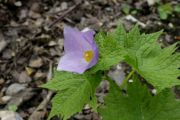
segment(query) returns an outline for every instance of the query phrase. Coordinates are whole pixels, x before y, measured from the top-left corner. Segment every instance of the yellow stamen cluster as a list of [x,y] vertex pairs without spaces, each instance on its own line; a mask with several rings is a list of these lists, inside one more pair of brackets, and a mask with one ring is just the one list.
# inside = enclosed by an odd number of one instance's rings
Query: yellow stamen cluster
[[87,52],[86,50],[83,56],[83,58],[87,61],[85,62],[89,62],[93,59],[94,55],[93,51],[89,50]]

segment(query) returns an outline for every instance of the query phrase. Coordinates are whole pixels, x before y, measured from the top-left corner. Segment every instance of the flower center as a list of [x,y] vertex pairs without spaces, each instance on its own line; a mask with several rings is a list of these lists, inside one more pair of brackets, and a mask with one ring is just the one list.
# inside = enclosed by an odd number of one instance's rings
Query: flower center
[[94,56],[94,55],[93,51],[89,50],[87,51],[85,51],[85,52],[83,56],[83,58],[87,61],[85,62],[90,62]]

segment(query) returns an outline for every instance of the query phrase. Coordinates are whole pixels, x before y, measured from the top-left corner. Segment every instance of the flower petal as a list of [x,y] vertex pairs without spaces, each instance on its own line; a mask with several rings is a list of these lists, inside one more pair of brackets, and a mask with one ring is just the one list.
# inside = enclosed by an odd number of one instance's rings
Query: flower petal
[[[94,36],[95,32],[92,30],[80,31],[77,29],[72,28],[68,27],[65,27],[64,32],[64,38],[65,36],[64,44],[65,54],[60,60],[57,70],[69,71],[70,72],[82,73],[87,69],[93,66],[97,63],[99,55],[98,54],[98,49],[94,40]],[[89,53],[93,52],[92,53],[92,54]],[[90,56],[93,55],[92,57]],[[86,60],[88,59],[89,61]]]
[[94,38],[95,31],[94,31],[90,29],[86,31],[83,31],[83,35],[86,40],[91,44],[94,44],[95,43]]
[[74,53],[70,53],[66,54],[61,58],[59,63],[58,66],[57,70],[66,71],[75,72],[81,74],[87,69],[88,65],[88,64],[83,58],[83,56],[81,52],[72,52]]
[[99,56],[98,49],[94,40],[94,37],[95,31],[94,31],[90,29],[86,29],[88,30],[84,30],[82,31],[85,38],[91,45],[92,47],[92,51],[94,52],[94,56],[91,62],[89,63],[88,68],[90,68],[96,64],[98,60]]
[[88,41],[84,38],[83,34],[84,33],[76,29],[68,27],[65,27],[64,32],[64,39],[65,37],[64,43],[65,53],[79,51],[85,52],[83,51],[91,50],[92,48]]

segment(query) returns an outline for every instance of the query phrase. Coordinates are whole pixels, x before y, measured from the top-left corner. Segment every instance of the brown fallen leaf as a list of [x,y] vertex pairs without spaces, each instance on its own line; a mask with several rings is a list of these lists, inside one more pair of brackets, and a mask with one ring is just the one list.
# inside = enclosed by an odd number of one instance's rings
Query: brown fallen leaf
[[180,40],[180,36],[175,36],[176,41],[177,40]]
[[26,71],[22,71],[24,72],[21,72],[18,79],[19,83],[28,83],[32,81],[31,77],[28,75]]
[[30,61],[29,66],[34,68],[38,68],[42,66],[43,65],[43,61],[39,56],[38,58],[32,59]]
[[25,69],[26,71],[29,76],[33,74],[31,73],[34,73],[35,70],[33,68],[29,67],[25,67]]

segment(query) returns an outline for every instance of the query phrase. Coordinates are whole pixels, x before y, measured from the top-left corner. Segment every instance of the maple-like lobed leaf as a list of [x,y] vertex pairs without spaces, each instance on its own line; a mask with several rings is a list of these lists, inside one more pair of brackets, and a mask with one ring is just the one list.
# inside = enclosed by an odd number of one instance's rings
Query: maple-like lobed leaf
[[65,120],[69,118],[76,113],[80,112],[86,104],[88,104],[93,108],[91,109],[96,110],[97,104],[95,95],[95,91],[97,86],[101,80],[101,76],[100,73],[92,74],[88,74],[86,73],[82,75],[72,73],[64,72],[60,72],[56,71],[53,79],[47,83],[41,86],[42,87],[47,88],[53,90],[57,92],[55,96],[52,100],[52,108],[49,117],[48,116],[49,119],[56,115],[58,115],[63,119]]
[[165,88],[171,88],[171,87],[176,85],[180,85],[180,80],[178,80],[178,76],[180,76],[180,70],[178,69],[180,66],[180,54],[176,52],[176,44],[170,46],[166,48],[161,48],[160,43],[159,45],[157,41],[162,32],[162,31],[157,32],[150,34],[140,34],[138,27],[136,26],[130,30],[131,31],[127,33],[123,32],[125,31],[122,25],[117,28],[116,32],[116,36],[121,35],[121,38],[116,37],[123,45],[126,54],[124,60],[126,62],[131,66],[143,77],[159,91],[157,92],[159,92]]
[[168,89],[165,89],[158,94],[154,96],[151,94],[146,85],[142,84],[136,77],[133,78],[133,83],[129,83],[127,88],[127,92],[126,94],[121,91],[119,87],[115,83],[111,82],[110,83],[110,90],[108,94],[105,98],[105,103],[98,110],[103,120],[179,120],[180,116],[180,100],[176,99],[172,90]]

